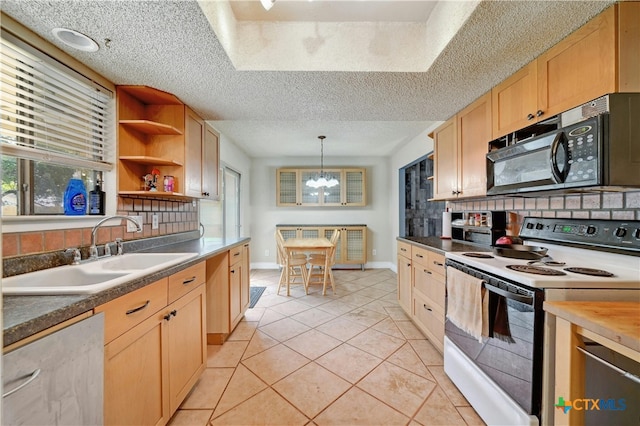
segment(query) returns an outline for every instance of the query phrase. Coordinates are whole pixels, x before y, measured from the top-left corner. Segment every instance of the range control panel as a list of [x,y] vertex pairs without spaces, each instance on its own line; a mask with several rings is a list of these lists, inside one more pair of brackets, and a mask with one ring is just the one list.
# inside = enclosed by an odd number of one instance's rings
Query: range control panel
[[597,220],[585,219],[570,219],[526,217],[523,222],[520,231],[520,238],[579,244],[591,246],[612,248],[627,251],[636,251],[640,254],[640,221]]

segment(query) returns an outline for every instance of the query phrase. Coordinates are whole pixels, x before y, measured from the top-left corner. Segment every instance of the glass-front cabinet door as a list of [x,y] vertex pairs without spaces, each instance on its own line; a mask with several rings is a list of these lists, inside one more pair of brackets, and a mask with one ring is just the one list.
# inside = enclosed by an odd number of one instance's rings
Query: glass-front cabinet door
[[301,190],[301,203],[304,205],[319,205],[321,198],[321,188],[314,188],[306,185],[306,182],[311,179],[316,179],[318,172],[314,170],[300,170],[299,177],[299,183]]
[[298,184],[297,186],[298,178],[298,171],[294,169],[279,169],[277,175],[276,181],[277,187],[277,204],[281,206],[293,206],[298,205]]
[[343,205],[356,206],[362,206],[366,205],[366,193],[365,174],[363,169],[348,169],[343,171],[344,177],[343,181],[345,182],[344,196],[342,201]]
[[327,180],[336,179],[338,182],[338,184],[329,188],[330,187],[326,187],[322,188],[322,204],[329,206],[338,206],[342,205],[342,199],[341,195],[343,190],[343,182],[341,170],[337,169],[335,170],[329,169],[324,171],[324,175]]

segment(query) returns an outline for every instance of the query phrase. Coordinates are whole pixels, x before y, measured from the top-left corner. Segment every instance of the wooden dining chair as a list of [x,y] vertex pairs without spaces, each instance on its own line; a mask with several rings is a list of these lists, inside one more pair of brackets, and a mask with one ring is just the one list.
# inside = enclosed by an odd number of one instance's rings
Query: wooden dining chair
[[307,293],[309,285],[317,283],[323,283],[322,295],[326,295],[327,282],[330,282],[334,295],[335,293],[335,284],[332,271],[332,267],[335,263],[336,246],[341,232],[336,228],[329,239],[333,246],[328,250],[328,254],[311,254],[308,259],[309,267],[307,278],[307,283],[306,287]]
[[278,230],[275,235],[278,252],[279,263],[282,268],[281,274],[277,290],[278,295],[282,285],[286,284],[287,296],[290,296],[290,285],[299,283],[303,285],[306,293],[307,289],[307,257],[297,257],[294,255],[289,256],[284,246],[284,239]]

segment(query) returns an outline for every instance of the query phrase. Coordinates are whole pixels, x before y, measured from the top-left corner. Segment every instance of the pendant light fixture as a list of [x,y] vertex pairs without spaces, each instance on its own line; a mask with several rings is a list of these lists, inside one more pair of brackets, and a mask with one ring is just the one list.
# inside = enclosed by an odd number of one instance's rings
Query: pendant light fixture
[[276,0],[259,0],[266,11],[269,11],[274,4]]
[[310,178],[310,179],[306,181],[306,186],[313,188],[320,188],[324,187],[329,188],[339,185],[339,181],[330,175],[328,179],[325,175],[323,168],[323,146],[324,140],[327,136],[317,136],[320,140],[321,144],[321,163],[320,174],[314,178]]

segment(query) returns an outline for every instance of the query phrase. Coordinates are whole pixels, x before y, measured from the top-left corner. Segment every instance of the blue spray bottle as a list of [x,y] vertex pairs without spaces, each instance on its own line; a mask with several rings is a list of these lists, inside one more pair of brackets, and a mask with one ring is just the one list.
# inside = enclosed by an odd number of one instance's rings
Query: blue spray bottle
[[87,193],[83,182],[80,178],[80,173],[75,171],[67,186],[64,195],[64,215],[85,215],[87,206]]

